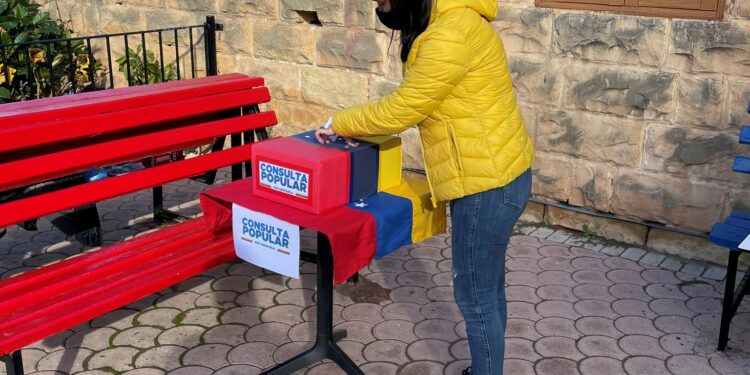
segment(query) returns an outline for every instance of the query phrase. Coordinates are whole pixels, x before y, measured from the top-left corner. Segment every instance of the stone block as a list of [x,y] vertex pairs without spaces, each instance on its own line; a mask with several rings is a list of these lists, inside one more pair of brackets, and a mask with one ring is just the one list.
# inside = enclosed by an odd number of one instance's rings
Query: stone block
[[545,206],[542,204],[533,202],[529,202],[526,208],[522,214],[519,220],[526,222],[533,223],[542,223],[544,220],[545,210]]
[[330,113],[329,109],[296,101],[280,100],[273,99],[270,109],[275,111],[279,122],[279,133],[286,136],[300,133],[304,131],[314,129],[324,124]]
[[620,63],[658,67],[665,56],[666,34],[666,19],[614,15],[603,13],[588,13],[572,12],[561,14],[554,19],[555,39],[555,52],[563,56],[586,60]]
[[[168,28],[177,26],[201,24],[205,22],[205,15],[196,14],[189,11],[183,11],[173,10],[166,12],[162,9],[156,9],[145,12],[145,28],[149,29]],[[184,41],[185,43],[189,43],[187,33],[187,31],[180,33],[180,42]],[[140,29],[131,24],[124,22],[128,28],[128,31],[138,30]],[[143,8],[137,11],[143,14]],[[194,39],[196,36],[194,33]],[[123,22],[123,20],[118,21]]]
[[573,161],[571,189],[571,195],[568,203],[575,206],[584,207],[604,212],[609,212],[609,202],[612,192],[612,181],[614,173],[614,167],[608,164],[593,163],[582,160]]
[[233,18],[223,20],[224,26],[224,31],[217,33],[217,49],[222,52],[229,53],[233,52],[238,53],[249,54],[253,54],[253,34],[254,26],[252,21],[248,18]]
[[498,12],[497,18],[492,22],[493,28],[500,34],[507,51],[512,52],[539,53],[547,53],[550,47],[552,34],[551,30],[552,26],[552,10],[545,8],[525,8],[503,7],[502,11]]
[[729,201],[726,209],[724,212],[724,216],[728,216],[732,211],[737,211],[746,213],[750,213],[750,195],[748,195],[748,187],[750,187],[750,176],[743,175],[744,179],[744,184],[741,184],[742,188],[733,188],[729,190]]
[[385,70],[385,66],[387,59],[387,53],[388,39],[385,35],[370,31],[357,31],[345,28],[328,27],[321,30],[316,44],[317,54],[317,65],[357,69],[383,74]]
[[732,5],[730,7],[730,14],[737,18],[750,19],[750,2],[743,0],[735,0],[731,1]]
[[[194,12],[216,12],[216,5],[215,1],[195,0],[166,0],[164,4],[160,4],[160,0],[145,0],[150,3],[155,3],[149,5],[157,7],[161,7],[165,6],[169,9],[173,9]],[[128,1],[129,4],[134,1]]]
[[562,94],[561,90],[560,67],[544,58],[529,58],[525,55],[520,55],[508,56],[509,67],[518,99],[525,103],[538,103],[548,105],[559,105]]
[[565,69],[566,86],[568,94],[564,96],[566,107],[595,112],[599,112],[648,119],[665,119],[672,114],[672,97],[673,85],[677,74],[665,72],[637,71],[633,70],[609,68],[599,68],[586,65],[582,66],[574,64]]
[[415,127],[413,127],[400,134],[402,140],[403,166],[411,168],[424,169],[424,160],[422,154],[422,148],[420,139],[419,130]]
[[647,244],[648,247],[664,253],[677,256],[683,258],[704,261],[725,266],[727,261],[727,249],[712,244],[708,239],[699,237],[656,228],[652,228],[649,233]]
[[632,247],[624,251],[621,255],[624,258],[629,259],[634,261],[638,261],[646,254],[646,250],[640,248]]
[[229,73],[238,72],[238,58],[236,54],[227,54],[217,53],[217,60],[218,70],[219,74],[225,74]]
[[750,114],[748,114],[748,106],[750,102],[750,80],[743,80],[736,77],[729,77],[728,79],[730,88],[729,93],[729,100],[727,104],[729,116],[728,121],[728,126],[732,129],[738,129],[743,125],[750,125]]
[[254,24],[253,37],[255,51],[255,56],[284,61],[311,64],[314,60],[314,55],[316,27],[302,24],[296,25],[281,23],[258,22]]
[[672,25],[672,34],[666,63],[667,67],[693,72],[711,72],[750,76],[750,25],[739,22],[709,22],[697,20],[673,20]]
[[562,153],[594,161],[613,162],[620,165],[637,167],[640,163],[641,143],[645,127],[641,121],[632,120],[607,116],[583,114],[578,112],[554,111],[555,112],[540,112],[536,132],[537,148],[544,151]]
[[667,258],[664,255],[654,251],[650,251],[640,259],[640,262],[643,263],[657,266],[658,265]]
[[278,0],[218,0],[218,8],[222,13],[226,13],[234,16],[245,15],[253,15],[258,16],[273,17],[278,14]]
[[375,12],[375,4],[370,0],[345,0],[345,22],[347,26],[354,26],[368,28],[374,28]]
[[396,82],[385,80],[379,77],[370,77],[370,87],[368,96],[369,100],[374,100],[382,97],[392,92],[396,88],[398,87],[398,83]]
[[[642,246],[646,243],[647,228],[642,225],[612,218],[606,218],[594,216],[557,207],[547,206],[546,219],[549,225],[555,225],[581,232],[585,223],[589,230],[606,239]],[[621,252],[626,249],[622,248]]]
[[571,194],[571,182],[572,168],[570,160],[567,158],[544,152],[537,152],[532,169],[533,174],[532,193],[536,196],[552,199],[558,201],[568,201]]
[[306,20],[310,12],[314,12],[319,22],[324,25],[336,24],[337,25],[343,25],[345,21],[345,11],[344,0],[318,0],[314,1],[306,0],[281,0],[280,5],[280,11],[282,19],[298,22],[309,22],[309,18]]
[[612,213],[639,219],[655,221],[680,227],[703,231],[708,231],[715,222],[720,218],[725,197],[725,189],[723,188],[674,177],[663,174],[656,174],[630,169],[621,168],[616,171],[612,198],[610,202]]
[[723,119],[723,106],[727,96],[726,93],[727,85],[725,79],[703,78],[689,78],[685,77],[680,79],[677,85],[677,92],[675,118],[674,123],[681,125],[686,125],[711,128],[716,129],[721,129],[725,127]]
[[734,156],[740,152],[740,146],[737,140],[737,135],[732,132],[720,132],[687,128],[682,128],[664,124],[650,124],[647,129],[646,142],[644,149],[644,157],[643,168],[659,172],[666,172],[678,176],[702,179],[717,179],[725,181],[733,181],[743,177],[732,172],[732,163]]
[[300,77],[300,70],[297,65],[261,59],[256,59],[255,64],[255,69],[250,72],[242,72],[250,75],[264,77],[266,86],[270,89],[272,98],[279,99],[301,100]]
[[303,68],[301,78],[301,88],[304,101],[313,104],[320,105],[332,108],[344,108],[364,103],[367,99],[368,87],[368,81],[365,75],[357,73],[330,69],[316,68]]
[[142,9],[115,5],[102,7],[100,9],[99,25],[102,33],[112,34],[115,33],[129,32],[135,29],[141,29],[146,27],[144,15]]
[[683,265],[684,264],[680,261],[674,258],[666,258],[660,265],[662,268],[673,271],[677,271],[681,269]]

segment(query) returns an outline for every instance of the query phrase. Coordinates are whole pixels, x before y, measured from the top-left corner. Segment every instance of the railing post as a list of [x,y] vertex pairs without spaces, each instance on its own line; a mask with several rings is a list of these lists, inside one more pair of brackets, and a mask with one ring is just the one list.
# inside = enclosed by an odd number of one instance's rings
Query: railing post
[[216,38],[216,31],[220,31],[222,29],[222,25],[216,23],[214,16],[206,16],[205,30],[206,60],[206,74],[209,76],[217,75],[218,73]]

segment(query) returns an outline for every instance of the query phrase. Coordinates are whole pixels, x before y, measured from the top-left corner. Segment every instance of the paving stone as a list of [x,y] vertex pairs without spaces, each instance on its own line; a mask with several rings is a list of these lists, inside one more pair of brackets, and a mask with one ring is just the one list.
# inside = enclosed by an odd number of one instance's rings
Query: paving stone
[[391,290],[390,295],[390,299],[395,302],[408,302],[422,305],[430,302],[430,300],[427,296],[428,289],[418,286],[403,286]]
[[688,263],[679,271],[692,275],[697,276],[701,276],[701,275],[706,269],[706,267],[702,265],[695,263]]
[[639,262],[651,265],[657,266],[660,264],[665,260],[666,256],[662,254],[652,251],[648,251],[644,256],[639,259]]
[[349,340],[348,338],[338,342],[339,347],[347,354],[352,361],[359,365],[365,363],[366,361],[363,355],[363,351],[365,344],[355,341]]
[[555,270],[560,271],[569,272],[571,267],[571,259],[567,257],[546,257],[535,262],[533,259],[521,258],[521,260],[526,259],[532,266],[528,266],[524,269],[519,268],[519,270],[524,270],[536,273],[541,272],[541,270]]
[[[288,338],[294,341],[314,341],[316,336],[316,325],[312,322],[303,322],[290,328],[286,325],[281,323],[264,323],[267,324],[274,324],[278,325],[276,332],[264,332],[267,336],[258,335],[257,333],[250,338],[249,342],[262,341],[268,341],[276,344],[281,345],[288,341],[283,338],[283,333],[287,332]],[[336,330],[340,330],[341,324],[354,323],[354,322],[344,322],[335,327]],[[269,336],[277,339],[275,340],[267,340],[268,335]],[[346,336],[351,339],[351,332]],[[365,322],[355,322],[357,323],[367,323]]]
[[241,306],[253,306],[263,308],[272,307],[275,303],[274,299],[277,294],[277,292],[270,290],[252,290],[237,296],[236,303]]
[[670,299],[657,299],[650,302],[649,307],[656,313],[661,316],[664,315],[668,315],[681,316],[689,318],[695,317],[696,313],[689,309],[686,304],[684,300]]
[[507,338],[505,344],[505,350],[506,358],[511,359],[521,359],[531,361],[536,361],[542,358],[535,350],[534,345],[535,341],[522,338]]
[[646,250],[639,248],[632,247],[627,249],[620,255],[620,256],[627,259],[635,261],[639,260],[647,253]]
[[507,254],[510,257],[523,257],[533,259],[539,259],[542,257],[539,253],[537,247],[528,246],[520,245],[513,245],[509,246]]
[[579,270],[572,273],[572,279],[576,282],[580,284],[592,284],[608,286],[612,285],[614,283],[612,281],[608,280],[606,272],[595,270]]
[[[262,323],[248,329],[245,334],[245,342],[254,342],[263,341],[278,345],[288,342],[288,338],[296,339],[291,336],[290,326],[283,323]],[[314,331],[314,324],[310,322],[303,322],[294,327],[305,327],[307,331],[311,332]]]
[[181,312],[179,309],[173,308],[153,308],[136,315],[134,321],[139,325],[167,328],[175,326],[174,321]]
[[620,316],[612,310],[611,304],[605,301],[597,300],[582,300],[574,303],[574,310],[579,314],[584,317],[595,316],[606,318],[614,319]]
[[346,307],[342,312],[342,317],[347,320],[358,320],[367,321],[373,323],[378,323],[384,320],[381,313],[382,309],[380,305],[369,303],[359,303]]
[[416,361],[408,364],[402,368],[398,374],[409,375],[436,374],[442,371],[444,366],[442,364],[428,361]]
[[663,298],[672,299],[679,299],[683,300],[689,297],[681,291],[678,285],[672,284],[651,284],[646,287],[646,293],[653,297],[657,299]]
[[[387,327],[381,327],[379,331],[376,332],[376,325],[372,323],[364,321],[345,321],[335,326],[335,330],[347,330],[347,340],[355,341],[364,344],[368,344],[376,340],[378,334],[385,335],[392,332],[387,332]],[[404,335],[408,338],[414,335],[412,332],[405,332]],[[404,324],[413,326],[414,323],[408,322]],[[400,323],[405,321],[396,321]],[[384,324],[384,322],[378,324]]]
[[155,368],[136,368],[136,369],[128,371],[122,374],[123,375],[164,375],[165,371]]
[[540,227],[535,230],[529,234],[530,236],[538,238],[546,238],[553,234],[555,230],[550,228],[544,227]]
[[431,301],[444,302],[450,302],[454,301],[454,288],[447,286],[438,286],[432,288],[428,290],[427,294],[427,298]]
[[169,372],[168,375],[212,375],[214,371],[210,368],[201,366],[185,366]]
[[407,348],[407,356],[413,360],[420,361],[434,361],[445,364],[453,360],[453,358],[450,353],[450,343],[442,340],[434,339],[421,339],[410,344]]
[[723,267],[711,266],[704,272],[702,276],[708,279],[720,281],[723,280],[726,276],[727,270]]
[[279,305],[268,308],[261,313],[261,321],[266,322],[278,322],[293,325],[297,324],[303,321],[302,315],[303,307],[294,305]]
[[219,316],[222,312],[220,309],[212,307],[201,307],[187,310],[178,318],[179,324],[200,325],[206,327],[211,327],[219,324]]
[[573,375],[580,374],[577,367],[577,363],[569,359],[559,358],[546,358],[536,363],[535,367],[537,375],[553,375],[566,374]]
[[384,374],[382,375],[391,374],[396,374],[399,366],[393,363],[383,362],[368,362],[363,365],[359,368],[366,374]]
[[540,286],[540,281],[535,273],[524,271],[511,271],[506,274],[506,284],[510,286],[514,286],[514,285],[530,287],[536,287]]
[[231,365],[223,368],[213,373],[215,375],[258,375],[263,371],[259,368],[254,366],[246,365]]
[[137,368],[148,367],[154,367],[168,371],[176,369],[180,366],[180,359],[185,350],[184,348],[176,346],[166,345],[152,348],[143,352],[136,357],[135,364]]
[[631,284],[615,284],[610,287],[609,291],[612,295],[618,299],[631,299],[649,302],[653,300],[651,296],[646,293],[643,286],[639,285]]
[[[566,286],[573,287],[579,283],[579,282],[573,280],[570,272],[558,271],[544,271],[535,276],[542,285],[549,285],[553,284]],[[529,286],[535,286],[534,284]]]
[[198,365],[208,367],[215,370],[229,365],[227,358],[227,354],[232,350],[232,346],[221,344],[206,344],[188,350],[184,355],[182,359],[183,364],[188,365]]
[[625,360],[624,367],[629,375],[672,375],[667,369],[664,361],[655,358],[647,357],[632,357]]
[[632,356],[650,356],[664,360],[671,355],[665,351],[660,347],[659,340],[653,337],[641,335],[628,335],[621,338],[619,342],[619,346],[623,351]]
[[580,362],[580,370],[582,375],[597,375],[606,374],[608,375],[625,374],[622,368],[622,362],[616,359],[603,357],[593,357],[591,358],[587,358]]
[[574,246],[579,246],[587,250],[593,251],[596,252],[600,252],[606,245],[606,243],[601,241],[595,240],[589,240],[580,245],[576,245],[570,244]]
[[616,301],[612,303],[612,307],[615,312],[623,316],[639,316],[648,318],[653,319],[657,317],[657,314],[652,311],[649,307],[648,303],[641,301],[637,300],[625,299],[621,299]]
[[438,273],[438,261],[431,259],[416,258],[407,261],[403,263],[403,268],[408,271],[417,272],[434,273]]
[[[553,242],[551,243],[547,242],[547,244],[543,246],[538,249],[538,253],[543,257],[558,257],[573,258],[570,247],[557,244]],[[542,242],[545,240],[539,240]]]
[[616,328],[614,324],[614,320],[601,317],[588,316],[580,319],[575,322],[575,326],[578,331],[587,336],[596,335],[606,336],[616,338],[623,336],[623,333]]
[[414,327],[414,334],[420,339],[437,339],[449,342],[453,342],[459,339],[459,338],[455,331],[455,322],[441,319],[431,319],[427,320],[424,320],[418,323]]
[[645,335],[659,338],[662,334],[653,326],[653,322],[649,319],[640,317],[626,316],[627,317],[622,317],[615,320],[615,327],[620,331],[626,334],[635,335]]
[[559,336],[574,339],[578,339],[581,337],[581,333],[575,328],[575,320],[561,317],[546,317],[536,322],[535,326],[536,332],[543,336]]
[[544,317],[558,317],[572,319],[574,320],[582,316],[580,313],[576,312],[572,303],[563,301],[548,300],[550,301],[542,301],[536,305],[536,309],[538,314]]
[[185,310],[196,307],[195,301],[201,296],[197,293],[191,292],[178,292],[176,293],[172,293],[159,297],[156,303],[157,307],[170,308],[174,308],[180,310]]
[[604,301],[608,302],[612,302],[617,299],[609,293],[609,287],[603,285],[589,284],[582,284],[576,286],[572,289],[572,293],[579,299],[591,299]]
[[534,364],[528,361],[519,359],[507,359],[504,363],[504,373],[508,374],[519,375],[536,375],[534,368]]
[[696,297],[688,300],[686,304],[688,309],[698,314],[720,314],[722,309],[722,299],[718,298]]
[[197,346],[200,342],[200,338],[206,330],[206,328],[195,325],[184,325],[175,327],[165,330],[156,338],[159,345],[173,345],[185,347],[187,348]]
[[433,275],[429,273],[423,272],[406,272],[398,275],[396,279],[399,285],[404,286],[411,286],[434,287]]
[[584,246],[588,239],[585,237],[575,236],[573,236],[570,238],[563,242],[566,245],[575,246],[579,247],[580,246]]
[[94,350],[102,350],[108,348],[110,344],[110,339],[117,331],[112,328],[100,328],[96,329],[89,329],[78,332],[69,337],[65,341],[65,347],[82,347]]
[[422,306],[418,304],[405,302],[399,303],[392,303],[383,307],[381,314],[385,320],[399,319],[414,322],[418,322],[424,320],[424,317],[421,312]]
[[450,347],[450,352],[453,357],[460,360],[470,360],[471,358],[470,350],[468,340],[462,339],[452,343]]
[[576,348],[576,341],[572,339],[563,337],[547,336],[549,337],[544,337],[536,341],[534,346],[537,353],[546,358],[553,357],[558,357],[570,359],[578,361],[586,357]]
[[233,365],[240,364],[245,364],[254,366],[260,368],[267,368],[275,364],[273,356],[275,351],[277,350],[277,346],[266,342],[250,342],[236,347],[230,350],[227,356],[228,361]]
[[[97,352],[88,359],[87,366],[88,369],[93,369],[110,368],[118,372],[122,372],[134,369],[134,360],[140,351],[136,348],[124,347],[118,347],[104,350]],[[25,357],[23,361],[27,361]]]
[[698,333],[698,329],[693,324],[693,320],[687,317],[675,316],[660,316],[653,321],[656,328],[665,333],[670,334],[672,333],[693,335]]
[[[234,324],[226,324],[211,328],[204,333],[202,342],[214,344],[223,344],[235,346],[246,342],[245,337],[245,333],[248,329],[248,327],[244,325]],[[218,367],[211,367],[216,369]]]
[[645,286],[649,283],[640,277],[640,271],[629,270],[625,269],[616,269],[608,272],[606,274],[607,279],[614,283],[632,284]]
[[508,318],[521,318],[536,321],[544,318],[536,312],[535,305],[530,303],[520,302],[514,302],[512,301],[507,303]]
[[693,355],[677,355],[667,359],[667,367],[673,374],[690,375],[715,375],[719,374],[710,366],[708,359]]
[[[542,271],[539,264],[547,262],[551,262],[550,258],[545,258],[540,260],[529,258],[517,257],[515,258],[508,258],[505,265],[506,271],[523,271],[535,273],[538,273]],[[549,267],[544,269],[551,269],[555,266],[551,263],[550,263]],[[567,258],[563,260],[567,262]]]
[[274,291],[281,291],[286,290],[287,286],[285,282],[285,277],[277,274],[272,274],[268,275],[264,275],[254,278],[252,281],[251,290],[257,290],[266,289]]
[[696,339],[695,337],[687,334],[670,334],[661,337],[659,341],[661,347],[667,352],[673,355],[686,354],[692,354]]
[[551,235],[546,238],[549,241],[557,242],[559,243],[563,243],[569,239],[573,236],[573,233],[563,230],[560,230],[556,231]]
[[684,264],[680,261],[679,261],[674,258],[666,258],[660,265],[662,268],[673,271],[677,271],[681,269],[683,265]]
[[[507,320],[506,337],[515,337],[535,340],[541,337],[540,333],[536,331],[535,326],[536,322],[531,320],[515,318],[510,318]],[[456,331],[459,337],[465,338],[466,337],[465,333],[460,333],[457,325]],[[465,327],[465,321],[458,324]],[[562,318],[544,318],[547,319],[564,319]],[[465,328],[462,330],[465,332]]]
[[400,365],[407,363],[409,360],[406,354],[407,344],[399,341],[391,340],[378,340],[368,344],[364,349],[363,353],[368,362],[388,362]]
[[224,309],[230,308],[236,306],[235,302],[234,302],[238,295],[238,293],[229,291],[215,291],[200,296],[196,301],[196,306],[201,307],[215,307],[219,308]]
[[463,318],[456,304],[452,302],[430,302],[422,307],[421,312],[424,317],[428,319],[444,319],[456,322],[463,320]]
[[419,339],[414,332],[414,323],[402,320],[389,320],[376,324],[373,328],[373,334],[378,339],[398,340],[406,343],[410,343]]
[[719,357],[711,358],[710,357],[709,361],[712,368],[716,371],[722,374],[740,374],[747,373],[748,368],[741,368],[744,367],[727,358]]
[[601,254],[602,253],[613,256],[619,256],[626,250],[624,247],[620,246],[606,246],[601,250]]
[[[157,345],[156,338],[164,331],[158,328],[147,326],[143,326],[139,327],[134,327],[122,331],[113,336],[112,343],[117,346],[127,346],[139,348],[150,348]],[[107,339],[107,346],[109,342]]]
[[[505,292],[506,296],[506,300],[534,303],[538,303],[542,301],[542,299],[550,299],[565,300],[566,294],[570,294],[569,287],[556,285],[547,287],[543,291],[543,287],[537,290],[531,287],[518,285],[507,286]],[[546,298],[547,294],[552,298]]]
[[612,337],[591,335],[582,338],[576,343],[579,351],[588,357],[606,357],[620,361],[624,359],[628,356],[618,345],[618,340]]

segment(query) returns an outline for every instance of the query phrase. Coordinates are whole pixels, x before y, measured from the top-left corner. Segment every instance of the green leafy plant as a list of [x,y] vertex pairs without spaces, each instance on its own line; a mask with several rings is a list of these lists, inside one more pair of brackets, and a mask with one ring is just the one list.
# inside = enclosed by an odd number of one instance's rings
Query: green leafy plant
[[589,239],[596,239],[601,238],[601,235],[592,228],[591,227],[589,223],[584,223],[582,226],[582,231],[584,236]]
[[25,100],[76,93],[93,89],[102,65],[92,59],[93,54],[81,40],[61,43],[38,43],[18,44],[49,39],[60,39],[74,37],[73,33],[60,21],[53,20],[48,12],[40,11],[40,6],[28,0],[0,0],[0,103],[4,102]]
[[[157,59],[152,51],[146,50],[146,61],[144,65],[144,54],[143,45],[138,45],[135,50],[128,48],[127,55],[121,57],[116,60],[119,72],[123,73],[131,85],[138,85],[158,83],[177,79],[177,74],[175,64],[171,63],[164,65],[164,78],[162,74],[161,62]],[[128,65],[129,64],[130,74],[128,77]]]

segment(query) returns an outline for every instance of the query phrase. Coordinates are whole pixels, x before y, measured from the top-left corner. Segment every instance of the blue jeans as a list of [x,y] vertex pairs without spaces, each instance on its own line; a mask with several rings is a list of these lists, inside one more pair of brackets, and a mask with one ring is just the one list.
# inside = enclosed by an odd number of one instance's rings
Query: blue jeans
[[472,375],[495,375],[502,374],[505,348],[505,330],[507,318],[507,302],[505,296],[505,257],[508,244],[514,226],[527,204],[531,188],[531,171],[529,169],[506,186],[450,201],[452,228],[452,247],[454,286],[455,299],[464,317],[472,361]]

